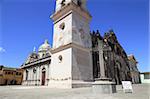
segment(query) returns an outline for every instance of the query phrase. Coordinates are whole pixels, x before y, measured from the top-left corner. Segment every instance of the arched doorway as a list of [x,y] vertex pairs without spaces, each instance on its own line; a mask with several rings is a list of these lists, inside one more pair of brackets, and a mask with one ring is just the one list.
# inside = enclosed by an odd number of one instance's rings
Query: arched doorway
[[26,76],[25,80],[27,81],[28,79],[28,75],[29,71],[27,69],[26,71]]
[[42,70],[42,84],[40,85],[45,85],[46,77],[46,71],[44,67]]

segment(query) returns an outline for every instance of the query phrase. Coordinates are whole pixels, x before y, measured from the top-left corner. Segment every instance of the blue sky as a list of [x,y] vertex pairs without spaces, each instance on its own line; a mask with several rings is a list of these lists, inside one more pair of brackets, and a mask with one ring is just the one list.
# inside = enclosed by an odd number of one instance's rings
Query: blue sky
[[[29,54],[33,51],[34,45],[37,49],[43,43],[46,38],[52,45],[53,27],[52,20],[48,17],[54,12],[55,0],[0,0],[0,64],[7,66],[14,67],[19,67],[26,59]],[[91,23],[91,30],[99,30],[102,35],[110,29],[113,29],[116,34],[119,41],[127,53],[128,54],[134,54],[136,58],[139,63],[138,66],[140,71],[150,71],[149,67],[150,63],[148,63],[148,39],[149,33],[148,29],[149,19],[149,11],[148,0],[88,0],[88,9],[93,17]]]

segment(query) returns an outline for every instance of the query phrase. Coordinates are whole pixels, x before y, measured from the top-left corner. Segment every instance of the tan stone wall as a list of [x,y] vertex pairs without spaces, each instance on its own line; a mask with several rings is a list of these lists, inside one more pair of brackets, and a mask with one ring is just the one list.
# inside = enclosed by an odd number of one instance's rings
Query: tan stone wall
[[[0,85],[6,85],[9,84],[7,85],[16,84],[21,84],[23,75],[23,70],[18,70],[20,69],[16,70],[4,70],[6,69],[2,70],[2,73],[0,77]],[[15,83],[12,83],[13,82]]]
[[0,85],[3,85],[4,84],[4,80],[2,75],[0,75]]

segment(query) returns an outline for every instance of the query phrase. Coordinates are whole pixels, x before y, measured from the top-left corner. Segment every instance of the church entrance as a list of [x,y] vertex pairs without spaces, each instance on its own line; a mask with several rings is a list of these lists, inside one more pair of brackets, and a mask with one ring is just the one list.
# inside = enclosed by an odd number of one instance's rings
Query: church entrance
[[45,76],[46,72],[44,71],[42,71],[42,85],[45,85]]

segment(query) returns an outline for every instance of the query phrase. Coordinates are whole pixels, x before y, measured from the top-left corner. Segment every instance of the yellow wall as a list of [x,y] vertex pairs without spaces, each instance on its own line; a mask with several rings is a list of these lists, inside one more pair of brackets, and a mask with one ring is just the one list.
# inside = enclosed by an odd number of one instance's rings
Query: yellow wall
[[15,83],[17,84],[21,84],[22,82],[23,74],[23,70],[21,69],[11,70],[7,70],[3,69],[5,70],[1,70],[2,76],[0,76],[0,85],[12,84],[12,80],[17,82]]
[[4,76],[0,75],[0,85],[4,83],[3,77]]

